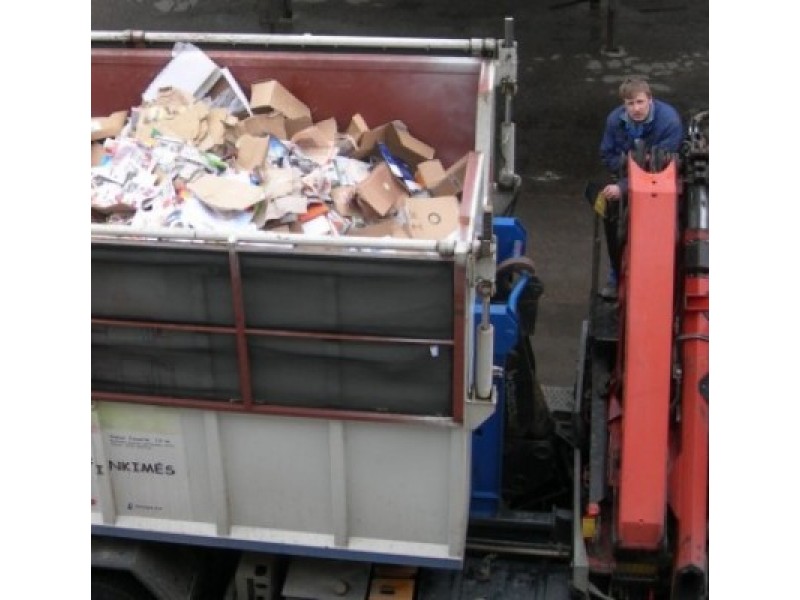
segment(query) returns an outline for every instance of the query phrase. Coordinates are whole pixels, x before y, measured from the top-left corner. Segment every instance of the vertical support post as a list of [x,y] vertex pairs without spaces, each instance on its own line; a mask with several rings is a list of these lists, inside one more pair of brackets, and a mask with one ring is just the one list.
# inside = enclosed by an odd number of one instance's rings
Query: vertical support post
[[235,330],[236,343],[241,399],[246,408],[251,408],[253,402],[251,377],[247,339],[245,330],[246,326],[241,269],[235,241],[231,239],[229,243],[229,263]]

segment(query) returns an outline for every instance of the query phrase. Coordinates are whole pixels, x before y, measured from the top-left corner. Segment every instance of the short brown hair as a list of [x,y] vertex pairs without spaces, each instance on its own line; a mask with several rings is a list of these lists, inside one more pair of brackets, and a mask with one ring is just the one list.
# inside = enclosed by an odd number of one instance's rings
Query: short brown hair
[[626,77],[620,85],[619,90],[619,97],[623,100],[632,98],[643,91],[648,97],[652,97],[652,93],[647,79],[641,76],[634,75]]

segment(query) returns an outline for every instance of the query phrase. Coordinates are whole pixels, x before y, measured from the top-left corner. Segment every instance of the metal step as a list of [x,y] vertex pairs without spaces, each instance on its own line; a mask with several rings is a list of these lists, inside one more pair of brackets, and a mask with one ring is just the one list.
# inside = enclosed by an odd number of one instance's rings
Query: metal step
[[555,413],[559,412],[572,413],[575,405],[574,390],[571,386],[548,386],[542,385],[541,388],[544,394],[546,402],[551,412]]

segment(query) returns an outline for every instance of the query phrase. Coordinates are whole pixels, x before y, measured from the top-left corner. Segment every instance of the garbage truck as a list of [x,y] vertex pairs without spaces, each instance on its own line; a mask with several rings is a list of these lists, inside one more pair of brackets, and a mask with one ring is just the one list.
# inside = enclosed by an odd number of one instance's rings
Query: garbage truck
[[[599,333],[603,314],[626,309],[593,301],[583,325],[574,387],[541,387],[531,342],[543,285],[528,254],[528,231],[509,211],[521,184],[514,170],[513,101],[518,63],[511,18],[502,37],[468,40],[107,31],[92,32],[92,117],[99,117],[137,104],[148,85],[170,60],[174,43],[196,43],[216,64],[225,65],[243,88],[272,77],[308,106],[314,121],[331,117],[346,123],[357,110],[369,124],[400,121],[434,148],[444,165],[464,160],[454,233],[443,239],[327,235],[266,230],[221,232],[181,227],[139,227],[108,222],[91,224],[92,296],[91,487],[92,597],[98,599],[299,598],[704,598],[707,594],[705,496],[677,485],[692,520],[696,552],[681,555],[687,576],[676,580],[674,514],[664,496],[660,524],[668,524],[649,547],[618,547],[615,525],[618,482],[603,471],[604,460],[620,461],[618,423],[608,418],[608,405],[633,405],[617,387],[611,396],[605,390],[630,363],[614,360],[625,339]],[[653,193],[676,207],[688,188],[697,211],[707,210],[707,150],[698,135],[692,151],[642,168],[672,183]],[[691,237],[693,327],[703,327],[702,278],[708,279],[702,213]],[[703,420],[699,420],[683,449],[702,452]],[[692,482],[704,483],[708,467],[693,460]],[[672,292],[678,260],[660,280]],[[662,427],[681,429],[668,407]],[[693,332],[694,351],[703,354],[703,333]],[[692,398],[692,411],[708,401],[702,394]],[[707,362],[692,371],[707,380]],[[661,316],[672,324],[678,317],[668,309]]]

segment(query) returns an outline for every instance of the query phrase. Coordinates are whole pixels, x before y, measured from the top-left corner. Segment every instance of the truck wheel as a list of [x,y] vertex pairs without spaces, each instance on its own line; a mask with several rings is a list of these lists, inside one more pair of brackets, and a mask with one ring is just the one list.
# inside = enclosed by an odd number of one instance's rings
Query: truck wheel
[[128,573],[120,571],[106,570],[93,570],[92,574],[91,589],[91,600],[154,600],[154,598],[145,588]]

